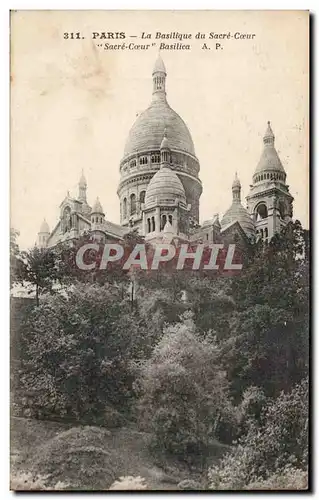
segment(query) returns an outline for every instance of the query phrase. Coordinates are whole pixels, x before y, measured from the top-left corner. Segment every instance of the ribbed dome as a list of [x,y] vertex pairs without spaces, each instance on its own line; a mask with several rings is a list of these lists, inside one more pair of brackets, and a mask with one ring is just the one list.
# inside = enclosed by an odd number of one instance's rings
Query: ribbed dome
[[280,159],[274,145],[275,137],[270,125],[270,121],[268,123],[267,129],[263,138],[264,148],[260,159],[255,171],[254,176],[258,173],[265,172],[274,171],[286,173],[283,167]]
[[50,233],[49,225],[48,224],[46,220],[44,219],[41,225],[40,230],[41,233]]
[[277,152],[274,147],[265,146],[259,162],[255,170],[255,174],[260,173],[266,171],[279,171],[285,173],[285,171],[283,167]]
[[179,115],[168,105],[167,100],[163,100],[153,101],[151,105],[140,115],[130,130],[124,151],[124,157],[133,153],[150,150],[159,150],[161,145],[165,129],[166,127],[169,138],[170,149],[189,153],[195,156],[194,144],[189,131],[186,125]]
[[183,186],[180,180],[176,174],[170,168],[165,166],[166,167],[161,167],[159,171],[154,175],[149,184],[146,191],[145,198],[145,206],[146,208],[151,204],[157,200],[159,202],[173,202],[177,199],[182,202],[186,204],[186,200],[185,191]]
[[255,230],[254,222],[249,215],[248,211],[243,207],[241,203],[237,201],[233,201],[232,205],[226,212],[223,217],[221,221],[221,227],[223,228],[232,222],[238,221],[238,222],[247,235],[253,234]]

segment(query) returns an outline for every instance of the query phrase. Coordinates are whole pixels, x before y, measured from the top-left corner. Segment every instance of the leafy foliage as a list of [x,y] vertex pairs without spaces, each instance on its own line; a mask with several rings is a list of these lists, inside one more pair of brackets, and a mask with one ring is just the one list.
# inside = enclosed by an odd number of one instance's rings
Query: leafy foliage
[[308,384],[305,379],[289,393],[282,392],[277,399],[269,401],[262,412],[260,423],[251,420],[251,425],[246,435],[240,439],[238,445],[222,459],[219,465],[211,467],[209,473],[212,489],[242,489],[251,483],[266,480],[275,474],[279,474],[288,466],[307,471],[308,437]]
[[307,375],[309,354],[309,287],[308,283],[309,263],[305,249],[307,238],[299,223],[295,222],[288,225],[283,234],[276,235],[263,251],[257,246],[255,253],[241,275],[232,281],[232,295],[237,307],[233,315],[229,340],[224,347],[224,362],[228,372],[228,377],[232,382],[232,393],[239,402],[245,388],[253,384],[263,388],[267,396],[276,396],[283,390],[287,391]]
[[132,377],[129,365],[132,353],[139,354],[134,341],[135,324],[128,312],[128,304],[120,301],[120,292],[116,287],[109,285],[102,287],[95,285],[83,286],[72,289],[64,296],[60,294],[49,296],[33,311],[26,322],[23,336],[26,349],[25,357],[23,361],[21,382],[27,405],[36,415],[45,417],[62,416],[70,418],[87,419],[96,418],[102,415],[106,405],[110,404],[124,409],[129,407],[132,394]]
[[39,305],[39,294],[46,292],[51,292],[55,283],[57,282],[59,275],[55,253],[52,249],[41,248],[35,247],[27,251],[24,251],[19,254],[18,260],[19,264],[16,269],[15,275],[15,282],[28,283],[35,286],[36,300],[37,305]]
[[[214,441],[234,445],[218,465],[210,466],[210,487],[216,489],[287,488],[304,488],[306,483],[308,424],[307,376],[309,368],[309,236],[297,221],[290,224],[265,247],[260,241],[250,244],[244,256],[244,267],[241,275],[222,277],[193,272],[182,273],[161,267],[157,272],[144,272],[136,268],[123,272],[120,262],[115,264],[111,273],[97,270],[81,271],[74,265],[78,247],[88,241],[88,234],[72,245],[61,245],[53,250],[32,249],[21,253],[16,243],[17,232],[12,232],[10,255],[13,281],[32,282],[41,298],[22,324],[20,349],[22,365],[14,385],[18,385],[25,416],[62,419],[106,425],[112,427],[136,419],[143,430],[150,433],[154,449],[190,464],[204,465]],[[124,238],[125,252],[130,252],[135,243],[144,241],[133,231]],[[107,486],[115,479],[128,472],[114,470]],[[54,292],[56,283],[65,288]],[[86,449],[84,455],[92,453]]]
[[140,402],[140,410],[141,420],[144,426],[154,434],[154,446],[176,455],[186,460],[191,456],[201,455],[209,445],[209,439],[214,435],[219,421],[227,411],[228,407],[227,396],[227,383],[223,373],[218,365],[218,349],[214,344],[204,341],[196,334],[195,325],[190,314],[185,313],[180,323],[166,328],[163,337],[154,349],[151,358],[145,362],[141,369],[141,374],[138,385],[141,397]]

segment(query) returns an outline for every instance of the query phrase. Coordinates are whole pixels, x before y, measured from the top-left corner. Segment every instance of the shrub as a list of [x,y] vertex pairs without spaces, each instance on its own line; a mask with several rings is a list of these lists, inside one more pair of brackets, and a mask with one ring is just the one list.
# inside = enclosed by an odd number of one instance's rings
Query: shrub
[[240,439],[238,445],[231,451],[223,457],[220,463],[211,467],[209,473],[209,477],[212,489],[242,489],[249,484],[266,480],[279,471],[289,467],[305,470],[307,466],[308,442],[308,390],[307,381],[305,380],[298,385],[288,394],[282,393],[277,399],[269,401],[261,413],[260,424],[256,421],[251,420],[251,426],[247,434]]
[[107,450],[106,445],[110,434],[107,430],[95,427],[87,426],[83,427],[82,426],[72,428],[59,434],[37,450],[32,465],[33,469],[32,472],[40,474],[46,477],[47,486],[52,487],[59,481],[65,481],[70,485],[70,489],[80,490],[85,489],[93,490],[109,488],[115,479],[120,476],[123,470],[123,462],[120,455],[113,450]]
[[136,348],[133,341],[136,325],[126,302],[121,302],[119,290],[114,286],[90,286],[79,285],[68,292],[66,296],[57,295],[48,297],[28,316],[23,334],[27,346],[20,374],[20,405],[27,410],[29,416],[44,418],[60,417],[72,420],[78,419],[88,423],[95,423],[105,411],[106,407],[115,407],[128,411],[133,398],[132,384],[134,377],[129,366],[132,350]]
[[215,344],[201,339],[196,333],[192,316],[188,313],[183,316],[181,322],[173,326],[169,326],[165,329],[163,337],[154,349],[151,357],[142,367],[136,390],[140,393],[139,409],[141,425],[152,433],[154,446],[158,449],[171,453],[183,460],[203,459],[211,438],[215,436],[216,427],[223,418],[228,403],[227,398],[227,385],[224,375],[218,364],[218,350]]
[[308,489],[308,471],[303,470],[290,466],[288,466],[283,469],[278,471],[270,476],[266,479],[257,479],[244,488],[247,490],[304,490]]

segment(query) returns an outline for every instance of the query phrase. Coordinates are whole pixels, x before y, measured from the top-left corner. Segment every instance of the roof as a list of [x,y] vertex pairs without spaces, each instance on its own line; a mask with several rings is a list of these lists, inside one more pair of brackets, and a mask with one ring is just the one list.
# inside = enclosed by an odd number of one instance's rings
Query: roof
[[40,231],[38,232],[43,233],[50,233],[49,225],[48,224],[46,220],[47,219],[44,219],[40,227]]
[[268,124],[267,129],[263,138],[264,146],[262,154],[260,159],[255,170],[254,175],[261,172],[278,171],[285,173],[285,171],[283,167],[280,159],[274,145],[275,141],[275,137],[270,125],[270,121]]
[[239,201],[233,201],[233,202],[229,209],[225,213],[221,221],[222,230],[225,230],[227,226],[237,221],[245,232],[247,234],[253,234],[255,230],[255,226],[253,221],[248,212]]
[[91,213],[97,213],[104,214],[103,208],[98,197],[97,197],[92,209]]
[[[164,89],[163,91],[153,93],[153,99],[149,107],[143,112],[142,112],[133,125],[129,133],[124,150],[124,158],[137,153],[158,150],[160,149],[165,130],[166,130],[169,138],[169,144],[171,149],[176,151],[185,152],[195,157],[195,153],[193,141],[190,133],[186,125],[182,119],[169,105],[166,99],[166,94]],[[166,70],[164,64],[159,54],[153,72],[161,72],[166,74]],[[162,98],[157,98],[159,93]]]
[[221,234],[226,235],[224,234],[230,233],[232,232],[234,228],[238,229],[243,236],[249,239],[253,235],[251,234],[247,234],[242,227],[238,221],[234,221],[229,223],[221,229]]
[[163,61],[161,57],[160,53],[159,53],[154,66],[153,70],[153,74],[157,72],[161,72],[166,74],[166,69]]
[[169,105],[166,100],[154,100],[151,104],[137,119],[130,130],[124,149],[124,157],[140,152],[154,150],[160,150],[165,128],[169,137],[170,149],[188,153],[195,156],[195,151],[193,141],[190,133],[186,125],[182,119]]
[[184,188],[179,178],[176,174],[170,167],[166,166],[162,166],[158,172],[153,176],[146,190],[145,199],[145,206],[146,208],[157,200],[157,201],[168,202],[173,202],[177,199],[181,201],[186,204],[186,197]]

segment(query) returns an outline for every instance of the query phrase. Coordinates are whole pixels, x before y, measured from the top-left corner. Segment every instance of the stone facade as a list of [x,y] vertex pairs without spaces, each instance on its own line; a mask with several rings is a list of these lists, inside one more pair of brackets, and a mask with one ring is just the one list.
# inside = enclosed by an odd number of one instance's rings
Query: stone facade
[[181,117],[169,106],[166,96],[166,69],[159,55],[152,73],[153,83],[153,91],[151,104],[137,119],[129,132],[120,166],[120,179],[118,190],[120,205],[120,225],[108,221],[98,198],[92,209],[87,202],[87,182],[82,172],[78,186],[78,196],[74,199],[68,192],[60,207],[60,218],[52,232],[44,219],[38,234],[38,246],[43,247],[51,247],[63,241],[74,241],[87,231],[100,241],[111,239],[122,240],[127,232],[135,229],[148,240],[156,240],[162,236],[169,239],[177,238],[183,241],[196,241],[209,244],[219,242],[240,242],[244,244],[256,237],[267,241],[292,218],[293,198],[286,183],[286,174],[275,148],[275,137],[269,122],[263,141],[264,145],[260,160],[253,175],[253,181],[247,199],[247,209],[241,204],[241,185],[236,173],[232,188],[232,204],[219,221],[218,213],[199,226],[199,202],[202,191],[202,186],[199,176],[200,167],[190,132]]

